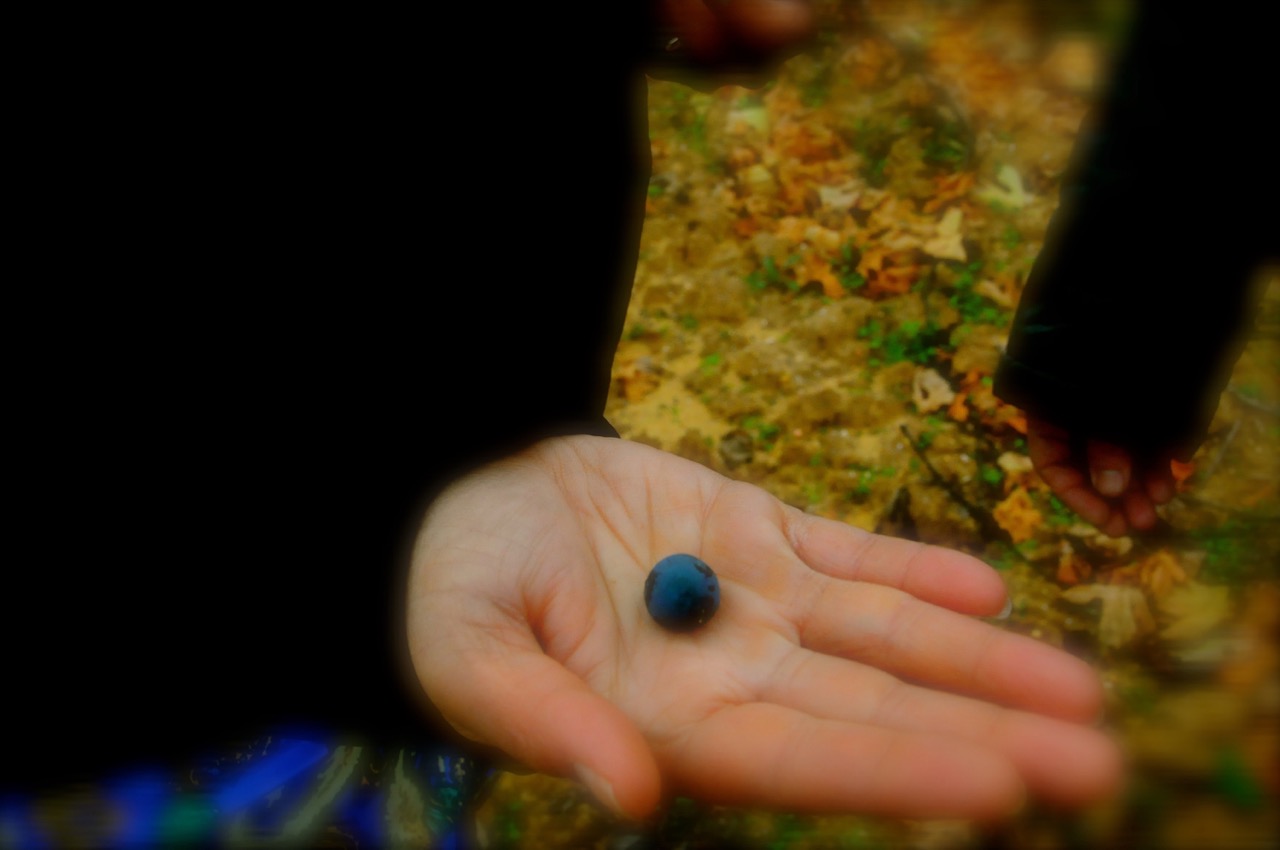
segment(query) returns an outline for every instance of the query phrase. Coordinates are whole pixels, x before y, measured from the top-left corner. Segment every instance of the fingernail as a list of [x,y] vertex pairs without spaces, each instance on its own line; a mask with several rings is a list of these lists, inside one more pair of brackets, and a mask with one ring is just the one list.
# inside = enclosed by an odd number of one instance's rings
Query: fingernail
[[611,784],[593,771],[580,764],[575,764],[574,770],[579,780],[599,802],[616,815],[622,816],[623,814],[618,804]]
[[1119,471],[1108,469],[1095,474],[1093,480],[1094,485],[1098,492],[1106,496],[1112,497],[1120,495],[1124,488],[1124,479]]
[[999,613],[995,615],[995,619],[1001,620],[1005,620],[1009,618],[1013,609],[1013,602],[1011,597],[1008,597],[1004,605]]

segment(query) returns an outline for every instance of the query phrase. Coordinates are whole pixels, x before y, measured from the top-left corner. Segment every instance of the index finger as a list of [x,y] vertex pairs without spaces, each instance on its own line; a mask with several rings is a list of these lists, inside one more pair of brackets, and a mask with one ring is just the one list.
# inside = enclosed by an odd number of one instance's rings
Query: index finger
[[990,616],[998,615],[1007,603],[1007,591],[1002,580],[994,569],[976,558],[954,550],[871,533],[838,521],[814,516],[790,507],[784,518],[786,531],[796,555],[811,568],[832,578],[871,582],[900,589],[928,602],[967,614]]

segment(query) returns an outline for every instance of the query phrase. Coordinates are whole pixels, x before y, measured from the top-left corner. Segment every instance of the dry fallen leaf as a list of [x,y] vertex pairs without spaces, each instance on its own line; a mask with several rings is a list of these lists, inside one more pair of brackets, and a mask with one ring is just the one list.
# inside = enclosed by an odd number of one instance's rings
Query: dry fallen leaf
[[1066,539],[1062,538],[1059,542],[1059,559],[1057,575],[1058,582],[1067,586],[1079,584],[1090,577],[1092,570],[1091,565],[1077,554],[1074,549]]
[[944,174],[935,178],[936,189],[934,196],[925,202],[922,208],[923,212],[930,213],[937,211],[951,201],[962,198],[970,192],[974,184],[974,176],[972,172],[959,172],[952,174]]
[[824,293],[827,297],[834,298],[844,297],[846,291],[833,271],[829,263],[815,252],[810,251],[805,256],[797,270],[797,279],[802,283],[816,281],[820,283]]
[[1156,624],[1148,606],[1145,596],[1139,588],[1126,585],[1102,584],[1089,584],[1069,588],[1062,593],[1062,598],[1074,603],[1083,605],[1099,599],[1102,603],[1098,634],[1103,645],[1114,648],[1125,646],[1138,636],[1154,631]]
[[1156,602],[1164,620],[1171,623],[1161,633],[1161,637],[1173,641],[1196,640],[1202,638],[1223,623],[1231,613],[1230,593],[1228,587],[1207,585],[1196,582],[1190,583],[1170,590]]
[[1186,482],[1195,471],[1196,467],[1194,462],[1182,462],[1175,459],[1170,462],[1172,476],[1177,486],[1178,492],[1183,492],[1186,488]]
[[1112,583],[1135,585],[1143,588],[1159,601],[1172,588],[1187,581],[1188,576],[1175,554],[1166,549],[1162,549],[1130,565],[1111,571],[1108,578]]
[[955,398],[955,393],[948,381],[936,371],[932,369],[919,368],[914,374],[912,388],[912,399],[918,411],[922,413],[930,413],[951,404]]
[[1002,453],[997,460],[997,465],[1004,474],[1004,488],[1007,493],[1018,487],[1030,489],[1041,485],[1030,458],[1024,454],[1010,451]]
[[638,402],[655,390],[661,382],[661,377],[648,356],[620,363],[615,369],[614,380],[624,398],[629,402]]
[[996,506],[992,513],[995,520],[999,526],[1009,533],[1012,540],[1015,544],[1031,539],[1043,523],[1043,517],[1034,505],[1025,488],[1017,488],[1005,499]]
[[939,259],[947,259],[962,262],[967,261],[967,254],[963,245],[963,235],[961,228],[964,213],[957,207],[950,207],[942,217],[937,226],[936,234],[922,244],[922,250],[927,254]]
[[1032,200],[1032,196],[1026,192],[1021,177],[1015,168],[1009,165],[1003,165],[996,174],[996,184],[985,183],[973,193],[977,198],[988,203],[997,203],[1007,207],[1018,208],[1025,206]]
[[885,268],[869,279],[868,290],[872,293],[882,293],[903,294],[909,291],[912,284],[919,278],[921,268],[914,266],[898,266]]

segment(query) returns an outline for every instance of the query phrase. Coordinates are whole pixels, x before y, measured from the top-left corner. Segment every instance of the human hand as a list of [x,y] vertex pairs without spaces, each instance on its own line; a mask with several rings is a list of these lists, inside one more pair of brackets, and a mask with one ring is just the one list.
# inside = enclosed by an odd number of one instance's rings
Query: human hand
[[[813,8],[808,0],[656,0],[656,14],[664,43],[658,47],[663,51],[664,66],[653,69],[657,76],[679,80],[699,88],[710,88],[731,83],[753,86],[763,85],[772,73],[772,67],[799,49],[814,32],[815,22]],[[709,80],[701,75],[714,74]]]
[[[1007,603],[1003,582],[991,568],[961,553],[872,534],[786,506],[762,490],[668,453],[618,439],[574,437],[549,440],[452,484],[429,510],[415,549],[408,598],[410,652],[419,680],[444,718],[466,737],[491,745],[540,772],[577,777],[613,810],[637,818],[652,812],[664,792],[686,794],[710,802],[812,811],[993,818],[1014,812],[1027,789],[1051,802],[1077,805],[1112,794],[1122,773],[1114,744],[1088,724],[1099,715],[1103,694],[1093,670],[1069,654],[965,615],[995,615]],[[667,633],[648,616],[643,597],[644,580],[656,560],[677,552],[693,553],[717,570],[723,596],[717,616],[693,634]]]
[[1079,444],[1070,433],[1045,421],[1028,417],[1028,453],[1033,465],[1050,488],[1066,505],[1105,534],[1114,537],[1125,535],[1130,527],[1142,530],[1152,529],[1158,520],[1155,507],[1169,502],[1174,496],[1175,486],[1171,470],[1172,454],[1158,453],[1153,457],[1139,459],[1135,453],[1120,446],[1094,440]]

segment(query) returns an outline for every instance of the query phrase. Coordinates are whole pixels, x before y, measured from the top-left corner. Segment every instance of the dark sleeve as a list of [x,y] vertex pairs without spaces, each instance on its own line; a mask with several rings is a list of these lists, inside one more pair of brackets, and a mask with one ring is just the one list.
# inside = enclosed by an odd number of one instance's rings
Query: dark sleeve
[[0,789],[68,782],[158,759],[169,762],[280,728],[336,730],[361,741],[426,744],[440,735],[409,675],[402,610],[408,548],[423,508],[442,486],[479,464],[554,434],[613,433],[603,417],[610,367],[634,271],[648,165],[643,79],[634,62],[645,37],[630,4],[593,15],[588,39],[571,13],[547,8],[442,12],[397,21],[372,12],[158,20],[61,19],[48,25],[21,135],[30,187],[6,300],[9,439],[4,488],[9,505],[3,646],[11,740],[0,774]]
[[1074,433],[1152,450],[1192,451],[1202,439],[1248,329],[1254,299],[1253,282],[1263,260],[1279,255],[1280,224],[1273,209],[1278,169],[1267,141],[1267,113],[1276,93],[1273,70],[1265,68],[1263,40],[1270,31],[1236,4],[1217,7],[1194,3],[1138,3],[1127,46],[1117,61],[1107,95],[1085,125],[1044,248],[1029,276],[994,387],[999,397]]

